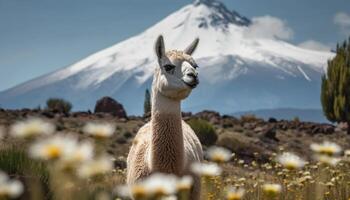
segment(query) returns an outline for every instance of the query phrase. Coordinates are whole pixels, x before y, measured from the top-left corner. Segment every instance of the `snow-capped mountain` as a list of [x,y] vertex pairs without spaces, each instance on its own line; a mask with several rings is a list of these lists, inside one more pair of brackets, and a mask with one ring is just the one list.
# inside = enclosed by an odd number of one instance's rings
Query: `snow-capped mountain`
[[319,108],[320,79],[326,68],[327,60],[334,55],[330,52],[321,52],[304,49],[275,38],[254,37],[250,34],[252,21],[234,11],[230,11],[221,2],[210,0],[197,0],[192,3],[171,14],[161,21],[140,34],[94,54],[70,66],[20,85],[0,93],[0,106],[9,108],[35,107],[39,105],[44,105],[47,98],[52,97],[59,97],[64,98],[72,102],[75,110],[82,110],[93,109],[96,100],[107,95],[113,97],[123,104],[129,114],[142,114],[144,90],[150,88],[153,71],[156,66],[156,59],[153,47],[156,37],[161,34],[165,36],[166,49],[183,49],[196,37],[200,38],[199,47],[193,56],[199,65],[200,85],[183,104],[183,109],[189,111],[196,111],[204,109],[212,109],[225,113],[230,113],[247,110],[285,107],[302,108]]

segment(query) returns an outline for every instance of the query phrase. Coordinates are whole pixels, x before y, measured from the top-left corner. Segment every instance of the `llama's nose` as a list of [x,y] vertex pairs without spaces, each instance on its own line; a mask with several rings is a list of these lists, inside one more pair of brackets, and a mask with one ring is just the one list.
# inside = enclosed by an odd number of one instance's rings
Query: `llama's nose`
[[196,79],[197,79],[198,74],[197,74],[193,72],[190,72],[185,75],[193,78]]
[[198,85],[199,81],[198,78],[198,74],[194,72],[189,72],[185,74],[184,81],[186,84],[192,88],[194,88]]

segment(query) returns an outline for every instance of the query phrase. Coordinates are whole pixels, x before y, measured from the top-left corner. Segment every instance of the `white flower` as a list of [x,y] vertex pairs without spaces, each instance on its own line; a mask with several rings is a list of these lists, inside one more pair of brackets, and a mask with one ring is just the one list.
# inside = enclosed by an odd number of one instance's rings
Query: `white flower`
[[106,123],[87,123],[83,129],[84,132],[89,135],[99,139],[104,139],[108,138],[113,135],[113,134],[115,130],[115,125],[110,124]]
[[150,176],[140,183],[148,192],[148,196],[153,196],[162,197],[171,195],[175,193],[176,191],[177,177],[173,175],[169,174],[155,173]]
[[0,198],[5,198],[9,197],[12,198],[16,198],[20,196],[23,192],[24,188],[23,189],[23,185],[20,181],[16,180],[10,180],[6,173],[0,172]]
[[61,167],[64,168],[69,169],[76,166],[77,165],[82,163],[93,159],[94,153],[94,149],[93,144],[87,141],[85,141],[78,143],[78,142],[69,149],[69,151],[65,151],[65,153],[61,158],[59,161]]
[[79,168],[78,169],[78,175],[82,178],[87,178],[94,177],[96,176],[105,174],[113,170],[113,165],[112,158],[107,156],[103,156],[89,161],[83,162]]
[[220,163],[229,161],[231,159],[232,155],[232,153],[228,150],[224,148],[220,147],[212,147],[207,150],[207,155],[210,160],[214,162]]
[[62,158],[63,156],[67,155],[72,152],[73,152],[76,147],[77,143],[76,139],[72,137],[57,135],[54,136],[49,138],[46,138],[38,141],[31,146],[29,150],[29,153],[31,157],[44,160],[50,160]]
[[167,197],[162,198],[162,200],[178,200],[177,196],[176,195],[172,195]]
[[348,158],[350,157],[350,150],[348,148],[346,151],[345,149],[344,156]]
[[215,163],[193,163],[191,166],[191,171],[199,175],[211,177],[209,176],[218,176],[222,173],[222,169]]
[[319,154],[324,154],[330,156],[336,155],[341,153],[342,149],[338,144],[332,142],[326,141],[322,142],[324,143],[318,144],[314,143],[310,145],[311,150]]
[[306,163],[305,161],[298,156],[294,154],[289,152],[285,152],[277,157],[277,161],[281,164],[286,168],[291,170],[294,169],[298,169],[304,167],[304,166]]
[[52,124],[43,120],[36,118],[33,118],[22,121],[16,123],[11,126],[10,131],[11,136],[21,138],[30,138],[35,137],[41,135],[49,135],[54,133],[55,131],[55,126]]
[[276,196],[281,193],[282,187],[280,184],[264,184],[262,187],[263,192],[267,195],[270,196]]
[[226,195],[226,199],[229,200],[241,200],[243,197],[245,193],[245,190],[242,188],[229,187]]
[[315,158],[317,161],[323,164],[329,165],[332,166],[336,166],[341,160],[342,159],[326,155],[316,155]]
[[193,183],[193,179],[192,177],[187,175],[188,176],[184,176],[178,179],[176,186],[176,187],[178,191],[189,190],[192,188]]
[[117,192],[118,197],[129,198],[131,197],[130,188],[128,185],[120,185],[116,187],[114,191],[116,194]]

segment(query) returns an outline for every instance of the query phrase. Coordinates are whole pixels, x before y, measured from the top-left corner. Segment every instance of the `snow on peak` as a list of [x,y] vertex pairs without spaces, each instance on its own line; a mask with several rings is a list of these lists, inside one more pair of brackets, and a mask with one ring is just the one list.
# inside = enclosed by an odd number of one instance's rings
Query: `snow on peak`
[[[165,43],[167,50],[174,49],[183,49],[197,37],[200,37],[200,44],[194,55],[196,60],[209,62],[201,62],[204,69],[208,69],[211,63],[215,63],[218,77],[232,73],[225,79],[234,79],[243,74],[254,71],[258,68],[245,66],[264,66],[265,69],[282,71],[285,76],[298,74],[308,80],[314,78],[308,74],[315,72],[323,74],[328,59],[335,54],[328,52],[320,52],[303,49],[277,39],[253,38],[247,34],[253,26],[253,22],[234,11],[230,11],[223,3],[215,0],[195,0],[193,4],[188,5],[171,14],[164,19],[140,34],[94,54],[66,68],[23,84],[9,91],[17,94],[29,91],[68,80],[67,84],[77,91],[100,87],[105,82],[118,79],[115,83],[114,91],[130,79],[135,79],[140,86],[152,78],[153,70],[156,65],[156,59],[153,48],[155,39],[161,34],[165,36]],[[216,80],[210,74],[209,79]],[[224,66],[220,72],[220,66]]]
[[218,1],[214,0],[195,0],[193,4],[195,7],[204,6],[208,7],[212,12],[210,12],[208,16],[204,16],[197,18],[200,22],[199,27],[202,28],[208,28],[208,26],[218,27],[223,28],[227,28],[229,24],[234,24],[240,26],[248,26],[252,22],[247,18],[243,16],[242,16],[237,12],[228,10],[226,6],[222,3]]

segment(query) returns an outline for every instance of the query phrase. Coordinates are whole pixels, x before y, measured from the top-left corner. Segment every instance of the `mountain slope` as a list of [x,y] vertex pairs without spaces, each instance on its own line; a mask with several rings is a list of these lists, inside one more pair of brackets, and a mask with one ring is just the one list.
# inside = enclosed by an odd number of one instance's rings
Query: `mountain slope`
[[156,37],[160,34],[164,35],[167,49],[181,49],[185,47],[198,35],[201,39],[199,47],[194,56],[200,67],[199,71],[201,84],[184,104],[184,110],[197,111],[203,109],[213,109],[226,113],[230,113],[238,111],[282,107],[309,108],[320,108],[319,98],[320,78],[326,67],[326,61],[334,55],[329,52],[320,52],[303,49],[277,39],[256,38],[248,35],[253,22],[234,11],[229,11],[222,3],[211,0],[196,0],[193,4],[186,6],[175,12],[140,34],[90,56],[68,67],[25,83],[0,93],[0,105],[9,108],[32,107],[44,104],[45,100],[50,97],[62,97],[72,102],[76,110],[83,109],[92,109],[96,100],[105,95],[111,96],[123,103],[129,114],[140,114],[142,109],[144,90],[150,87],[153,70],[156,65],[153,47]]

